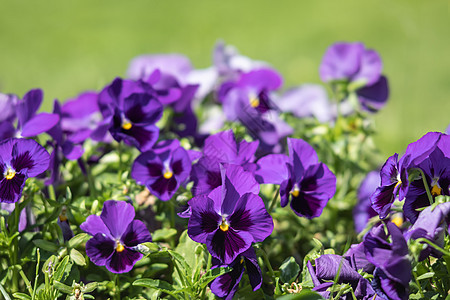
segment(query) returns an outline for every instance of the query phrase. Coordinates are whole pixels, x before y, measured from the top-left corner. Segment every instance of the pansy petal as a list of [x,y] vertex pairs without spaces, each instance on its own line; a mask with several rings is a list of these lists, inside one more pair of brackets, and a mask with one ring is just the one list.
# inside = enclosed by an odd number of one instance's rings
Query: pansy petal
[[115,251],[109,260],[107,260],[105,265],[108,270],[113,273],[125,273],[131,271],[135,263],[144,256],[140,253],[126,248],[121,252]]
[[250,283],[254,291],[260,288],[262,284],[262,273],[254,250],[253,247],[251,247],[241,255],[244,257],[245,261],[246,268]]
[[255,178],[259,183],[272,184],[281,184],[288,176],[288,172],[286,164],[289,162],[289,157],[283,154],[270,154],[265,156],[258,160],[258,167],[255,173]]
[[155,124],[162,116],[163,110],[163,106],[157,99],[152,96],[148,94],[138,93],[140,94],[132,94],[124,100],[124,105],[123,109],[125,115],[132,123],[146,125],[151,124]]
[[59,116],[56,114],[47,113],[43,112],[34,116],[23,125],[21,135],[24,137],[32,137],[40,134],[47,131],[53,127],[57,124],[59,120]]
[[340,42],[332,45],[327,49],[321,63],[319,71],[321,80],[325,82],[348,79],[354,75],[359,69],[361,60],[364,50],[364,45],[361,43],[350,43]]
[[372,208],[379,214],[381,219],[386,218],[390,210],[391,206],[395,199],[394,191],[395,185],[396,184],[390,184],[392,185],[382,186],[378,187],[370,198]]
[[111,239],[101,233],[97,233],[95,236],[86,242],[86,253],[90,259],[93,263],[99,266],[104,266],[108,262],[115,251],[115,247],[116,243]]
[[382,62],[380,57],[378,53],[371,49],[366,49],[363,53],[361,59],[361,64],[359,69],[356,74],[352,76],[352,81],[363,81],[368,87],[378,81],[381,75],[382,66]]
[[388,82],[385,76],[381,76],[377,82],[373,85],[364,87],[356,91],[358,98],[362,106],[362,108],[370,112],[375,112],[383,108],[386,103],[389,96],[389,89]]
[[21,127],[33,117],[38,110],[42,102],[43,96],[43,91],[40,89],[34,89],[29,91],[24,95],[23,100],[18,102],[16,109],[16,113],[18,118],[19,124]]
[[220,132],[209,137],[205,140],[205,144],[203,150],[204,155],[219,162],[228,162],[230,163],[235,161],[237,154],[237,146],[234,135],[232,130],[228,130],[226,131]]
[[133,220],[128,226],[126,230],[123,234],[121,240],[125,246],[129,247],[133,247],[145,242],[151,242],[152,240],[151,236],[147,228],[143,222],[139,220]]
[[[211,291],[218,297],[223,297],[227,300],[232,300],[233,297],[239,286],[239,283],[242,277],[244,272],[244,268],[241,262],[239,256],[233,263],[228,266],[232,267],[231,271],[220,276],[213,280],[210,285]],[[218,265],[217,267],[224,267],[229,265]]]
[[249,232],[243,231],[235,231],[231,226],[227,231],[223,231],[219,229],[213,234],[208,235],[206,241],[206,245],[208,250],[212,256],[217,258],[222,261],[226,264],[230,264],[240,254],[247,250],[251,245],[254,238]]
[[113,238],[110,233],[109,229],[104,223],[101,217],[96,215],[95,215],[91,215],[87,217],[86,221],[81,224],[80,227],[82,230],[93,236],[94,236],[98,233],[104,234],[110,237],[110,239],[114,239]]
[[313,147],[309,145],[305,140],[299,139],[288,138],[287,141],[289,151],[289,155],[290,163],[293,167],[294,171],[294,181],[298,182],[303,175],[303,172],[310,166],[318,163],[318,157]]
[[18,139],[14,145],[12,149],[12,165],[17,173],[19,171],[27,168],[27,173],[28,177],[35,177],[43,172],[48,169],[50,157],[49,153],[39,144],[35,140],[22,139]]
[[251,193],[246,193],[237,202],[233,213],[228,218],[231,227],[238,232],[248,231],[253,237],[253,242],[261,242],[271,234],[273,230],[273,222],[272,218],[266,209],[263,201],[259,196]]
[[211,234],[218,229],[221,218],[219,214],[214,210],[214,202],[205,195],[201,195],[196,197],[195,197],[188,202],[191,208],[191,217],[189,218],[188,229],[188,234],[191,238],[193,240],[199,243],[206,243],[207,237]]
[[362,276],[352,268],[348,260],[344,257],[338,255],[330,254],[326,254],[321,256],[315,260],[316,275],[319,279],[328,280],[334,280],[335,277],[339,269],[339,277],[338,282],[343,282],[358,281]]
[[114,239],[119,239],[126,230],[128,226],[133,220],[135,216],[135,212],[134,207],[130,204],[124,201],[119,201],[109,200],[104,202],[102,212],[100,216],[104,223],[110,231],[111,235]]
[[23,188],[25,184],[27,178],[26,173],[18,172],[20,173],[16,173],[12,179],[3,178],[0,182],[0,202],[10,203],[14,203],[20,200],[22,193]]

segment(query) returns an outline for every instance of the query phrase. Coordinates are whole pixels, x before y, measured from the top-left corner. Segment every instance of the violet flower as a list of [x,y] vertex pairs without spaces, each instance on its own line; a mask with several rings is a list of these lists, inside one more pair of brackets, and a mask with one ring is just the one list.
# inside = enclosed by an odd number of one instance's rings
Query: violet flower
[[328,48],[322,60],[319,71],[322,82],[345,82],[348,84],[347,88],[352,92],[354,88],[362,108],[367,111],[374,112],[382,108],[386,103],[388,97],[389,91],[387,79],[381,74],[382,68],[382,62],[377,52],[371,49],[366,49],[362,43],[352,43],[340,42],[332,45]]
[[378,295],[386,299],[408,299],[409,291],[409,282],[412,276],[410,262],[408,258],[408,247],[405,239],[401,231],[394,223],[388,222],[386,226],[392,239],[392,243],[387,242],[387,237],[382,226],[374,229],[366,235],[363,242],[367,259],[375,266],[374,277],[372,281],[372,286]]
[[258,170],[254,173],[259,183],[263,183],[280,184],[281,207],[287,206],[289,200],[292,209],[298,216],[310,218],[314,218],[320,216],[324,208],[328,202],[333,196],[336,190],[336,177],[328,168],[325,164],[318,161],[318,157],[315,151],[308,143],[301,139],[288,138],[287,141],[289,152],[289,157],[282,154],[274,154],[265,156],[258,161]]
[[226,165],[221,169],[222,185],[207,195],[200,195],[191,199],[188,203],[191,209],[191,214],[188,225],[188,234],[195,242],[205,243],[211,255],[226,264],[230,264],[242,253],[249,249],[254,242],[261,242],[270,235],[273,229],[273,222],[265,207],[263,200],[258,196],[259,190],[259,185],[255,180],[252,174],[244,171],[242,167],[235,165]]
[[[447,230],[450,213],[450,201],[436,205],[430,206],[421,211],[415,223],[408,231],[405,235],[406,240],[413,239],[424,238],[441,247],[444,247],[445,230]],[[421,261],[427,258],[431,254],[436,257],[441,257],[442,253],[435,250],[427,244],[426,248],[421,251],[417,260]]]
[[220,164],[232,164],[241,165],[246,171],[253,172],[257,168],[254,162],[254,155],[258,146],[258,141],[248,142],[244,140],[237,142],[231,129],[226,131],[220,132],[207,138],[202,151],[203,155],[199,160],[192,168],[191,177],[194,182],[192,190],[194,196],[203,194],[207,194],[217,187],[221,185]]
[[35,177],[48,169],[50,156],[48,152],[43,147],[33,140],[21,139],[12,138],[0,143],[0,202],[13,203],[17,202],[21,197],[23,188],[27,179],[31,177]]
[[89,216],[84,223],[80,224],[81,229],[93,236],[86,244],[86,253],[92,262],[99,266],[105,266],[110,272],[117,273],[122,273],[129,272],[137,261],[141,259],[143,255],[134,249],[135,247],[144,242],[151,242],[151,236],[143,222],[138,220],[134,220],[135,215],[135,211],[132,205],[123,201],[118,201],[111,200],[104,202],[102,212],[100,216],[94,215]]
[[[334,285],[334,280],[339,270],[339,275],[337,283],[347,283],[351,285],[354,291],[355,296],[359,299],[373,299],[375,292],[370,285],[368,281],[357,272],[351,264],[348,258],[332,254],[324,254],[315,260],[315,266],[311,265],[311,261],[307,261],[307,267],[314,285],[313,290],[317,292],[325,298],[329,298],[332,294],[328,289]],[[341,299],[347,299],[347,296],[343,295]]]
[[184,183],[190,174],[191,168],[191,160],[188,153],[184,148],[180,146],[179,141],[163,141],[158,143],[153,149],[143,153],[137,157],[132,166],[131,175],[138,183],[146,186],[155,196],[164,201],[170,200],[178,189],[180,185]]
[[148,84],[142,81],[123,80],[117,77],[111,84],[104,88],[102,92],[99,94],[98,103],[104,119],[98,128],[93,132],[92,136],[94,140],[103,140],[108,129],[115,140],[119,142],[123,141],[130,146],[134,146],[141,151],[146,151],[150,149],[158,139],[159,129],[154,124],[162,117],[163,107],[159,100],[157,91]]
[[[214,257],[212,260],[212,269],[219,267],[233,267],[232,271],[218,277],[211,282],[210,285],[211,291],[217,296],[229,300],[233,299],[238,287],[244,273],[244,269],[246,269],[253,291],[255,291],[261,287],[262,281],[262,274],[253,247],[249,247],[249,249],[240,254],[231,264],[224,264]],[[245,268],[243,267],[245,262]]]
[[252,136],[260,141],[260,147],[269,148],[275,147],[279,143],[280,139],[292,133],[292,128],[278,117],[278,112],[276,107],[271,99],[270,93],[280,87],[282,83],[282,78],[278,73],[270,69],[266,68],[253,71],[241,74],[238,80],[226,82],[222,85],[219,91],[219,99],[222,103],[224,112],[228,119],[232,121],[240,121],[247,129]]

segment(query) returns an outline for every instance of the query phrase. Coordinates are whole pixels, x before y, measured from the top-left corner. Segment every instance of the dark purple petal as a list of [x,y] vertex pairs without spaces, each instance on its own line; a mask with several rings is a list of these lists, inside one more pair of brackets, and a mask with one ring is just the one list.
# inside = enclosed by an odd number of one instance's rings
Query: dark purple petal
[[224,265],[217,261],[218,265],[212,268],[220,267],[224,267],[228,266],[233,267],[231,271],[225,274],[218,277],[212,281],[210,285],[211,291],[213,293],[218,297],[223,297],[227,300],[232,300],[239,286],[239,283],[243,275],[244,270],[243,262],[239,256],[229,265]]
[[377,82],[370,86],[363,87],[356,92],[359,100],[362,106],[362,108],[370,112],[375,112],[383,108],[386,103],[389,96],[389,89],[388,82],[385,76],[381,76]]
[[258,168],[255,173],[255,177],[259,183],[272,184],[280,184],[287,179],[288,175],[288,170],[286,164],[289,160],[289,157],[283,154],[272,154],[263,157],[259,159],[257,164]]
[[377,268],[374,273],[374,277],[372,281],[372,286],[376,293],[381,297],[385,299],[405,300],[408,299],[409,291],[409,286],[407,285],[405,286],[389,278],[382,270]]
[[414,181],[410,183],[407,194],[405,198],[405,202],[403,206],[404,216],[413,224],[415,223],[419,215],[420,211],[416,210],[430,205],[430,201],[427,195],[422,179]]
[[[418,165],[423,161],[434,151],[443,135],[446,136],[445,134],[438,132],[429,132],[416,141],[408,145],[406,150],[404,156],[411,155],[410,162],[411,165]],[[403,166],[406,168],[407,166]]]
[[158,156],[152,151],[147,151],[138,156],[134,162],[132,167],[131,176],[134,179],[140,184],[146,184],[147,181],[152,178],[158,178],[163,175],[164,167],[162,162]]
[[163,201],[167,201],[171,199],[179,187],[180,183],[175,179],[177,178],[172,177],[169,179],[163,178],[165,177],[162,177],[158,178],[154,181],[150,182],[150,181],[147,182],[147,186],[150,191],[161,200]]
[[[12,157],[11,163],[16,172],[27,169],[27,177],[35,177],[43,172],[48,169],[50,157],[49,153],[39,144],[35,140],[19,139],[14,139],[12,149],[9,150],[9,153],[11,153]],[[11,146],[10,142],[5,142],[4,146],[8,145],[7,147]],[[0,149],[2,149],[1,144]]]
[[318,279],[325,280],[333,280],[337,274],[340,266],[341,265],[338,282],[345,282],[358,281],[361,277],[361,275],[353,269],[347,259],[338,255],[330,254],[321,255],[321,256],[315,260],[315,274]]
[[260,187],[256,181],[254,177],[250,172],[246,172],[241,166],[235,165],[227,165],[222,168],[221,172],[222,178],[222,201],[221,211],[222,215],[230,215],[234,210],[237,202],[243,194],[248,193],[258,194]]
[[394,191],[395,187],[395,184],[390,184],[392,185],[378,187],[374,193],[370,198],[372,204],[372,208],[379,214],[381,219],[386,218],[390,211],[390,208],[395,199]]
[[137,148],[142,152],[150,150],[157,140],[159,135],[159,128],[154,125],[147,125],[143,126],[139,125],[133,125],[129,130],[123,129],[120,125],[115,127],[109,130],[116,141],[124,141],[127,145],[133,146]]
[[208,235],[206,241],[207,248],[211,255],[222,261],[226,264],[230,264],[237,256],[247,250],[251,245],[253,237],[249,232],[243,231],[235,231],[231,226],[227,231],[223,231],[219,229],[213,234]]
[[134,207],[130,204],[124,201],[119,201],[109,200],[104,202],[102,212],[100,216],[106,226],[109,230],[111,234],[114,239],[119,239],[123,234],[126,230],[128,226],[133,220],[135,216],[135,212]]
[[100,216],[95,215],[91,215],[87,217],[87,219],[80,226],[81,229],[91,235],[94,236],[98,233],[106,235],[111,239],[113,239],[113,238],[110,233],[109,229],[105,224]]
[[194,196],[205,194],[207,194],[216,188],[221,185],[222,181],[218,162],[205,156],[200,158],[198,162],[192,166],[191,173],[191,179],[195,182],[192,188],[192,192]]
[[59,116],[56,114],[52,114],[43,112],[34,116],[24,124],[23,123],[21,135],[24,137],[32,137],[40,134],[49,130],[57,124],[59,120]]
[[163,110],[163,106],[159,101],[148,94],[132,94],[124,100],[123,110],[126,117],[134,124],[147,125],[151,124],[155,124],[162,116]]
[[305,141],[301,139],[288,138],[287,141],[288,146],[290,163],[293,167],[294,171],[294,181],[298,182],[303,175],[304,171],[310,166],[318,163],[318,158],[316,153],[314,149]]
[[328,48],[322,60],[319,71],[321,80],[325,82],[349,79],[357,73],[360,68],[361,61],[364,51],[364,45],[361,43],[350,43],[340,42],[332,45]]
[[18,126],[23,128],[24,124],[28,122],[37,112],[42,102],[43,96],[43,91],[40,89],[31,90],[24,95],[23,100],[18,102],[16,109],[16,113],[18,118]]
[[12,179],[8,179],[5,177],[3,177],[3,173],[0,175],[4,178],[0,180],[0,202],[10,203],[14,203],[20,200],[25,182],[28,177],[26,176],[26,171],[22,171],[25,173],[20,172],[15,174]]
[[350,257],[350,260],[355,270],[360,270],[361,268],[364,272],[368,273],[372,273],[374,269],[375,268],[373,264],[368,261],[364,250],[364,245],[361,241],[361,243],[351,245],[351,246],[345,254],[345,256]]
[[184,148],[180,147],[174,151],[173,152],[170,164],[172,171],[178,182],[179,183],[181,183],[185,181],[189,175],[191,171],[191,161],[187,152]]
[[12,123],[9,121],[4,121],[0,123],[0,141],[2,141],[7,139],[12,138],[16,136],[16,130]]
[[118,252],[119,251],[114,251],[111,257],[107,260],[105,265],[108,270],[113,273],[125,273],[131,271],[135,263],[143,257],[141,253],[131,250],[125,247],[124,251]]
[[84,148],[80,145],[76,145],[74,144],[70,141],[65,141],[61,146],[64,156],[69,160],[76,160],[80,158],[83,154],[84,152]]
[[115,251],[115,247],[116,243],[110,237],[106,236],[101,233],[97,233],[94,237],[87,241],[86,246],[86,253],[90,259],[93,263],[99,266],[104,266],[108,262]]
[[121,238],[121,241],[125,247],[134,247],[138,245],[139,244],[147,242],[151,242],[152,240],[151,236],[147,228],[143,222],[139,220],[133,220],[128,226],[126,230],[123,234]]
[[370,197],[376,189],[380,184],[380,179],[379,172],[375,171],[370,171],[366,176],[362,182],[358,190],[358,202],[353,210],[353,217],[355,225],[355,229],[358,233],[362,231],[366,226],[370,218],[372,218],[378,214],[372,209],[371,204]]
[[307,169],[302,180],[299,184],[299,194],[297,197],[292,194],[291,207],[297,215],[309,218],[314,218],[320,216],[324,208],[330,199],[333,197],[336,190],[336,177],[328,168],[325,164],[319,162],[319,164],[311,166]]
[[245,263],[247,272],[250,282],[251,285],[254,291],[260,288],[262,284],[262,273],[254,250],[251,246],[247,251],[243,252],[242,255],[245,259]]
[[199,196],[195,197],[188,202],[191,208],[191,217],[189,218],[188,229],[188,234],[191,238],[193,240],[199,243],[206,243],[207,237],[212,234],[217,230],[218,230],[221,219],[220,215],[214,210],[214,202],[204,194]]
[[253,242],[262,242],[273,232],[273,222],[272,218],[266,209],[263,201],[259,196],[251,193],[247,193],[240,198],[236,204],[234,212],[227,218],[230,223],[230,227],[239,232],[248,231],[253,237]]

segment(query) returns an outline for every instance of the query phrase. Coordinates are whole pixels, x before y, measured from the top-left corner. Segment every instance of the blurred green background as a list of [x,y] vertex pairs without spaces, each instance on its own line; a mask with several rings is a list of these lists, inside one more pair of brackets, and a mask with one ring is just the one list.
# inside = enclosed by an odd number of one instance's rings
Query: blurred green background
[[449,7],[447,1],[378,0],[324,1],[293,1],[256,0],[248,1],[189,0],[181,1],[166,0],[156,1],[145,0],[133,1],[89,0],[65,1],[8,1],[0,0],[0,92],[22,95],[31,88],[41,87],[46,95],[43,110],[50,110],[53,98],[63,100],[75,96],[84,90],[101,88],[115,77],[125,75],[129,60],[138,54],[179,52],[187,55],[198,69],[210,66],[213,45],[219,39],[236,46],[244,55],[273,64],[285,77],[285,88],[307,82],[319,82],[318,69],[322,56],[329,45],[336,41],[361,41],[381,54],[384,64],[384,72],[390,80],[391,95],[388,105],[376,116],[378,145],[384,155],[403,151],[406,145],[429,131],[443,131],[449,123],[450,62]]

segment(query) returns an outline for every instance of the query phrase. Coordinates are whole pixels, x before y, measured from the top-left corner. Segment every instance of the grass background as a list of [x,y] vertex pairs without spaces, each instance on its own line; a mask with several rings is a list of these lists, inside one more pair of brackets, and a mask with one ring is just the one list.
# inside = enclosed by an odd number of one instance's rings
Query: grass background
[[385,0],[351,0],[347,1],[323,0],[310,1],[296,0],[279,1],[269,0],[224,1],[214,0],[155,1],[151,0],[121,1],[104,0],[48,1],[0,0],[0,92],[22,95],[31,88],[39,87],[44,90],[45,100],[43,110],[50,110],[53,98],[64,100],[88,89],[100,89],[115,77],[124,75],[129,61],[138,54],[181,52],[191,59],[195,67],[202,68],[210,65],[213,45],[220,38],[237,47],[241,53],[252,58],[269,62],[284,75],[285,88],[307,82],[319,82],[318,69],[323,54],[328,46],[336,41],[362,41],[370,48],[374,48],[380,53],[384,63],[384,72],[390,81],[391,95],[388,105],[375,117],[378,131],[376,141],[383,154],[387,156],[395,152],[402,152],[407,145],[429,131],[443,131],[449,123],[450,66],[449,9],[447,1]]

